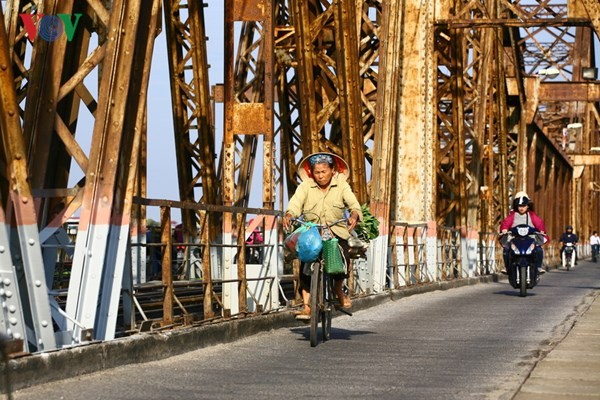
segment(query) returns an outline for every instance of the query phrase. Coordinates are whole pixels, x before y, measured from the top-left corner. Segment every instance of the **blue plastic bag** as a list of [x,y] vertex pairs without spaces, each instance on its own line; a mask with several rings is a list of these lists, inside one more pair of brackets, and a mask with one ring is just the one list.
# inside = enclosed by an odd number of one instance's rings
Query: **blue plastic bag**
[[321,252],[323,246],[323,242],[321,236],[317,227],[313,226],[308,229],[300,234],[298,238],[297,245],[296,249],[298,254],[298,258],[303,262],[312,262],[316,260]]

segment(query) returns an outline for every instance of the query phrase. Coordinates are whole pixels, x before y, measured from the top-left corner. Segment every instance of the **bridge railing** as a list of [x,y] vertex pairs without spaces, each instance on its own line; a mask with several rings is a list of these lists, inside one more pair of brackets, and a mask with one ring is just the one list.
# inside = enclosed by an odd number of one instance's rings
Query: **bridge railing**
[[480,232],[479,234],[478,257],[476,267],[476,275],[481,276],[499,272],[503,267],[503,250],[498,240],[498,232]]
[[457,279],[463,276],[462,259],[461,231],[457,229],[443,226],[438,226],[437,229],[437,280],[446,281]]
[[389,247],[391,251],[391,258],[389,262],[386,274],[388,282],[388,287],[397,288],[404,286],[427,283],[436,280],[428,270],[426,264],[427,255],[426,250],[427,224],[423,223],[419,224],[413,224],[401,222],[395,222],[392,226],[392,234],[390,240]]
[[[124,332],[164,329],[179,325],[191,325],[252,314],[260,314],[298,305],[302,300],[298,294],[299,263],[284,259],[281,228],[277,221],[280,211],[235,207],[211,206],[194,203],[136,198],[137,203],[161,209],[161,220],[156,235],[132,234],[132,282],[122,292]],[[374,262],[374,257],[353,260],[353,268],[348,281],[351,295],[363,296],[387,290],[496,273],[501,265],[502,253],[495,233],[470,234],[469,238],[459,229],[422,223],[394,222],[390,235],[380,242],[384,248],[383,262]],[[192,240],[181,237],[171,223],[171,209],[194,209],[201,216],[197,234]],[[220,220],[225,213],[233,214],[234,228],[230,233],[212,239],[209,234],[209,219],[216,218]],[[246,243],[247,236],[253,229],[246,220],[250,215],[260,224],[263,241]]]

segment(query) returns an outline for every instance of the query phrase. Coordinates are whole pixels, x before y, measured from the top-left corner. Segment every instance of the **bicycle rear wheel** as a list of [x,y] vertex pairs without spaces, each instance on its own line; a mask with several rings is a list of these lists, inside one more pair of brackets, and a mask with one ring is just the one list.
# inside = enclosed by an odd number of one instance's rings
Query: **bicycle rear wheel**
[[310,339],[311,347],[315,347],[318,343],[318,338],[319,308],[319,304],[322,297],[323,290],[322,283],[322,274],[320,262],[314,262],[311,266],[311,281],[310,304],[311,309],[310,330]]
[[330,339],[332,316],[333,298],[331,277],[327,274],[323,274],[323,309],[321,313],[321,320],[323,337],[323,341],[326,341]]

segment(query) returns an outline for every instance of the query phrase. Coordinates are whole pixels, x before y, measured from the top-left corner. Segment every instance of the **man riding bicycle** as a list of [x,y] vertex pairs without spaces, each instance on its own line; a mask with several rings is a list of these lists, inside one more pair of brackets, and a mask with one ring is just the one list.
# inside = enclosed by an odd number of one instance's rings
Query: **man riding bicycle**
[[[283,224],[286,229],[290,227],[292,219],[304,214],[305,220],[323,224],[330,224],[344,218],[346,209],[351,213],[346,224],[337,224],[330,227],[331,233],[337,237],[346,261],[346,270],[349,271],[349,261],[350,261],[348,240],[350,233],[363,218],[360,204],[347,181],[349,168],[346,162],[339,156],[328,153],[315,153],[303,159],[299,164],[298,173],[302,181],[295,193],[290,200],[283,219]],[[300,280],[300,288],[304,305],[304,309],[296,314],[298,319],[310,319],[310,278],[301,271]],[[333,275],[334,285],[333,291],[343,308],[351,308],[351,299],[343,292],[343,283],[348,274]]]

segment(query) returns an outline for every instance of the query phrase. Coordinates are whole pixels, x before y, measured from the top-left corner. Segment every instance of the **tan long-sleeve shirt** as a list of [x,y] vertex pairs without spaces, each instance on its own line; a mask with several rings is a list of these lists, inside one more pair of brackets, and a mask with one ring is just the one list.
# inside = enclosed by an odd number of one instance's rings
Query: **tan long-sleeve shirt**
[[[327,191],[323,192],[312,178],[305,179],[298,187],[295,193],[290,200],[286,212],[296,218],[301,215],[305,215],[305,220],[321,224],[328,224],[344,218],[344,211],[348,210],[351,212],[356,211],[360,222],[363,218],[360,204],[350,186],[342,175],[336,174],[332,178],[330,185]],[[336,224],[330,228],[334,234],[342,239],[348,239],[350,234],[346,224]]]

